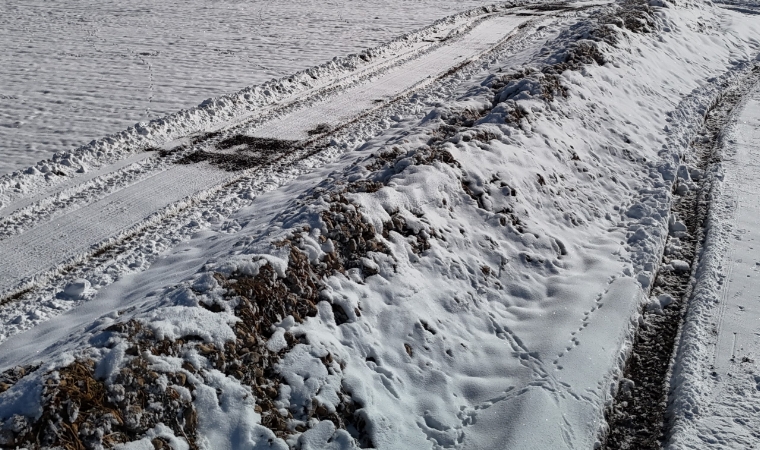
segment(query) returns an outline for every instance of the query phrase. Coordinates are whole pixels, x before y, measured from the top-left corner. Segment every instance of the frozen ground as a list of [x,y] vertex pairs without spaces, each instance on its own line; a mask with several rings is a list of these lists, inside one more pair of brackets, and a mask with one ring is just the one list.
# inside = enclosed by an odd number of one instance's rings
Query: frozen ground
[[132,125],[199,104],[203,100],[294,73],[344,54],[357,52],[426,25],[442,17],[487,3],[482,0],[392,0],[315,0],[292,2],[261,0],[239,1],[192,0],[185,2],[163,1],[102,1],[80,0],[53,3],[42,0],[26,0],[0,3],[0,121],[0,175],[27,167],[57,151],[69,150]]
[[[0,247],[17,262],[0,267],[8,284],[0,308],[0,445],[116,446],[122,449],[164,448],[431,449],[586,449],[604,446],[606,412],[616,392],[632,386],[620,377],[644,306],[648,308],[668,237],[683,231],[670,209],[675,197],[692,188],[694,141],[712,104],[758,62],[760,39],[754,15],[720,9],[706,2],[648,4],[639,2],[532,9],[495,8],[445,23],[414,38],[276,83],[245,90],[35,165],[31,170],[0,178]],[[29,237],[40,275],[23,274],[26,245],[11,246]],[[149,208],[136,215],[129,208],[154,195]],[[741,420],[752,404],[744,402],[732,418]],[[678,364],[699,371],[701,366],[681,357]],[[753,130],[736,141],[753,145]],[[676,400],[696,398],[677,390]],[[743,111],[756,110],[752,99]]]

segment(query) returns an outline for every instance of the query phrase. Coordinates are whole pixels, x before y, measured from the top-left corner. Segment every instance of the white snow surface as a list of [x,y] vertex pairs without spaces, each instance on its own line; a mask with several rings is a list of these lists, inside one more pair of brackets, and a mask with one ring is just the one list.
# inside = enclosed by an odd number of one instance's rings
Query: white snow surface
[[342,55],[372,47],[457,12],[492,3],[481,0],[392,0],[224,1],[202,0],[178,1],[107,1],[79,0],[52,3],[42,0],[23,0],[0,3],[0,87],[0,175],[23,169],[59,151],[70,150],[134,124],[155,119],[184,108],[194,107],[201,101],[292,74]]
[[[360,212],[380,230],[393,212],[403,215],[409,225],[430,237],[431,248],[417,255],[404,237],[392,231],[385,242],[391,254],[371,253],[367,257],[379,273],[362,280],[355,271],[328,277],[317,315],[298,325],[285,319],[279,328],[307,334],[308,344],[296,344],[276,367],[286,382],[278,400],[295,414],[311,400],[334,408],[339,390],[348,391],[360,407],[374,445],[380,449],[429,448],[589,449],[597,444],[603,424],[603,411],[614,393],[615,384],[668,233],[672,182],[717,88],[715,81],[730,80],[749,67],[760,51],[760,34],[751,17],[700,3],[665,3],[657,12],[659,25],[656,33],[642,35],[614,28],[618,46],[595,43],[608,62],[562,73],[559,80],[569,95],[544,101],[537,84],[519,83],[469,131],[457,133],[444,145],[462,167],[443,164],[416,165],[411,156],[434,135],[447,117],[492,107],[491,75],[558,60],[584,30],[584,16],[548,22],[524,50],[501,52],[431,108],[398,121],[378,136],[278,188],[259,193],[251,204],[228,217],[243,226],[229,230],[211,226],[170,250],[143,272],[128,274],[78,306],[0,344],[0,369],[45,359],[48,371],[84,354],[107,362],[102,367],[119,367],[118,346],[105,349],[103,327],[134,317],[149,323],[161,317],[198,317],[199,302],[225,301],[209,274],[258,270],[262,257],[276,262],[288,256],[271,244],[309,226],[302,250],[315,262],[328,250],[317,243],[323,225],[319,213],[328,206],[314,195],[374,175],[365,167],[371,156],[397,147],[399,154],[378,192],[347,195]],[[328,421],[309,424],[310,429],[285,443],[261,427],[248,388],[210,368],[197,386],[195,404],[201,414],[199,431],[203,448],[272,448],[286,448],[296,440],[302,448],[353,448],[351,436]],[[34,402],[45,370],[37,370],[0,396],[0,421],[16,414],[39,415]],[[158,323],[171,336],[198,334],[211,341],[228,337],[229,323],[221,312],[216,321],[178,326],[170,319]],[[328,300],[344,306],[350,321],[338,326]],[[155,356],[154,370],[178,368],[178,360]],[[328,352],[346,368],[328,371],[319,359]],[[522,118],[515,124],[504,120],[519,107]],[[151,433],[171,438],[171,430],[157,428]],[[523,232],[504,211],[512,211]],[[141,449],[145,439],[125,448]],[[462,189],[465,182],[477,201]]]
[[733,121],[724,132],[721,149],[723,160],[710,174],[715,183],[704,252],[698,269],[692,305],[686,319],[674,375],[675,401],[672,409],[676,421],[668,449],[734,449],[753,448],[760,440],[758,413],[760,409],[760,260],[760,205],[758,201],[760,178],[756,170],[760,161],[760,89],[756,86],[734,113]]
[[[309,158],[296,164],[298,153],[280,161],[278,170],[261,171],[255,168],[242,173],[232,173],[204,164],[187,165],[167,164],[158,156],[135,161],[133,156],[126,157],[134,163],[128,167],[118,162],[111,166],[117,176],[127,170],[132,174],[118,185],[107,177],[113,175],[102,169],[98,178],[76,172],[72,181],[62,183],[65,189],[49,198],[43,197],[52,187],[42,185],[40,195],[34,189],[5,208],[8,219],[3,230],[7,233],[0,250],[0,293],[11,292],[30,285],[39,285],[67,265],[84,259],[96,248],[142,229],[204,198],[214,200],[213,193],[230,183],[248,177],[251,190],[238,188],[231,193],[236,198],[254,198],[257,192],[275,187],[321,163],[320,159],[340,151],[334,148],[315,158]],[[315,117],[339,127],[350,119],[342,110],[347,109],[365,115],[377,108],[372,99],[385,95],[395,98],[420,89],[434,80],[452,64],[460,64],[478,58],[481,53],[492,48],[530,18],[522,16],[488,17],[468,31],[463,38],[453,40],[417,58],[400,64],[384,73],[374,75],[371,80],[342,90],[310,108],[301,108],[287,115],[290,133],[305,136],[314,125],[310,120]],[[0,333],[0,340],[46,316],[39,306],[41,298],[35,302],[32,322],[16,322]],[[97,280],[92,278],[91,283],[97,287],[112,281],[111,275]],[[222,215],[234,210],[221,204],[216,206]],[[50,220],[42,220],[40,213],[50,209]],[[81,196],[79,203],[67,204],[68,198]],[[144,245],[155,248],[157,244],[146,237]],[[136,261],[129,265],[139,269],[144,263]],[[213,222],[221,222],[221,216],[206,218]],[[0,314],[5,316],[14,309],[5,309]],[[272,122],[281,126],[283,119],[279,118]],[[53,303],[53,309],[61,309],[63,305]],[[72,183],[77,178],[83,182],[77,186]],[[136,258],[144,261],[148,256],[144,254]],[[265,122],[260,128],[267,129],[269,123]],[[339,110],[340,114],[325,113]],[[315,115],[314,109],[324,113]]]
[[[74,150],[59,151],[23,171],[0,176],[0,203],[4,208],[3,215],[33,203],[35,199],[59,192],[88,180],[103,182],[103,174],[121,169],[125,171],[132,170],[135,165],[145,165],[146,155],[140,151],[149,147],[173,148],[188,142],[188,138],[210,131],[219,131],[242,123],[255,122],[305,101],[318,101],[335,90],[362,82],[409,59],[439,47],[439,42],[466,30],[488,14],[489,10],[478,8],[439,20],[421,30],[398,37],[385,44],[332,60],[319,66],[310,67],[290,76],[247,87],[235,93],[208,99],[198,106],[145,122],[141,122],[118,133],[100,138]],[[508,1],[500,7],[505,8],[511,6]]]

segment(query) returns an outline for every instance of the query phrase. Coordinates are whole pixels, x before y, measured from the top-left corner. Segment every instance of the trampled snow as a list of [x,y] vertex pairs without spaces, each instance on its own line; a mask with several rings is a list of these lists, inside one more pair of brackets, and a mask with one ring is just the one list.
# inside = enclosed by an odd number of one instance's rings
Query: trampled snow
[[760,239],[757,162],[760,155],[760,91],[756,85],[734,113],[732,122],[724,133],[720,150],[724,163],[713,168],[716,185],[713,189],[714,204],[711,208],[705,247],[697,277],[693,305],[688,315],[676,369],[675,385],[677,394],[673,412],[678,420],[669,449],[702,449],[747,448],[756,444],[760,438],[758,431],[760,424],[757,413],[760,406],[760,282],[758,278]]

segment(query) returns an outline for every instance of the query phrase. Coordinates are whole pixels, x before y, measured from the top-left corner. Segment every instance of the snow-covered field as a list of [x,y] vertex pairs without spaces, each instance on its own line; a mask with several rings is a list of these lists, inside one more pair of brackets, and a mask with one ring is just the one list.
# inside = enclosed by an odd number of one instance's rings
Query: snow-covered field
[[0,175],[28,167],[57,151],[69,150],[127,127],[199,104],[203,100],[232,92],[274,78],[280,78],[332,59],[367,48],[427,25],[447,15],[489,3],[483,0],[313,0],[293,2],[263,0],[117,1],[76,0],[61,2],[25,0],[0,2],[0,151]]
[[[544,7],[504,5],[451,19],[410,38],[294,76],[292,80],[253,87],[137,128],[0,179],[0,275],[0,341],[0,446],[145,449],[156,448],[436,449],[747,448],[756,444],[758,376],[756,270],[751,239],[758,231],[750,181],[757,151],[758,93],[748,84],[760,66],[760,32],[755,14],[702,2],[654,0]],[[654,441],[629,433],[605,415],[611,408],[641,427],[634,397],[630,410],[619,403],[641,387],[630,376],[631,359],[649,357],[635,346],[637,329],[650,327],[677,304],[667,290],[675,274],[687,280],[685,324],[673,361],[674,378],[659,381],[660,422],[642,424]],[[741,95],[724,134],[707,160],[696,149],[709,141],[710,113],[738,91]],[[698,206],[708,219],[702,224],[672,208],[702,189],[710,192]],[[694,259],[684,262],[692,236],[707,236]]]

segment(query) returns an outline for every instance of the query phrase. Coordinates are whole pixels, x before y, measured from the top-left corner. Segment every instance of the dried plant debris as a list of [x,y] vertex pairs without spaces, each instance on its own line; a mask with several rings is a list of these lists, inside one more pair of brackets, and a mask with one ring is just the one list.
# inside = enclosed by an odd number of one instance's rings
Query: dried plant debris
[[38,369],[40,365],[27,365],[25,366],[17,366],[0,373],[0,394],[8,390],[22,378],[28,374]]
[[33,422],[18,416],[12,418],[13,425],[3,430],[2,445],[36,448],[45,447],[61,447],[67,449],[96,449],[139,439],[149,430],[161,424],[172,428],[177,435],[184,436],[191,449],[196,448],[194,436],[198,420],[189,396],[179,393],[187,390],[178,383],[184,384],[186,377],[181,374],[160,373],[151,369],[151,365],[142,355],[132,359],[118,374],[113,381],[108,383],[95,377],[95,363],[91,360],[78,360],[48,376],[42,393],[43,415]]
[[[354,269],[364,278],[377,273],[377,265],[372,262],[372,253],[391,254],[386,242],[396,233],[408,242],[412,252],[421,253],[428,249],[435,232],[409,225],[409,212],[394,211],[380,233],[346,196],[354,192],[375,192],[384,186],[380,181],[362,180],[342,186],[325,196],[329,205],[319,214],[323,227],[319,238],[327,251],[321,261],[311,261],[302,249],[305,230],[275,244],[289,250],[288,264],[283,277],[269,262],[260,267],[255,275],[234,272],[227,275],[216,273],[213,279],[225,290],[224,301],[211,303],[199,302],[199,306],[213,313],[229,312],[239,319],[234,326],[235,340],[219,346],[192,335],[173,340],[158,338],[151,329],[138,320],[117,323],[104,331],[119,337],[126,346],[124,354],[127,361],[116,375],[107,378],[97,376],[96,362],[84,358],[47,375],[42,397],[43,415],[37,420],[16,418],[13,426],[5,426],[3,433],[4,445],[37,446],[90,449],[143,439],[150,430],[161,424],[169,427],[175,436],[184,438],[191,448],[197,448],[197,414],[193,402],[195,389],[213,369],[236,379],[251,390],[262,424],[282,439],[305,431],[311,419],[331,421],[336,427],[350,432],[360,447],[372,447],[362,414],[356,414],[360,407],[344,389],[338,394],[340,402],[330,407],[316,403],[283,409],[277,401],[285,381],[275,368],[281,359],[299,343],[309,343],[305,335],[282,334],[285,345],[276,348],[269,344],[277,324],[290,316],[297,324],[315,314],[326,277]],[[411,156],[411,164],[456,163],[449,153],[439,149],[423,148]],[[185,363],[179,371],[156,370],[152,358],[184,358],[189,354],[200,355],[206,365]],[[332,304],[336,323],[345,323],[362,314],[358,309],[347,311],[344,306]],[[2,375],[9,386],[34,368],[19,368]],[[328,353],[321,361],[334,373],[341,373],[341,364]],[[157,437],[153,442],[157,449],[167,444]],[[379,159],[389,161],[389,154]]]
[[[124,353],[128,361],[114,377],[103,379],[96,376],[95,362],[90,359],[81,359],[48,375],[42,396],[43,416],[33,422],[20,418],[3,431],[3,445],[37,446],[90,449],[143,439],[150,429],[162,424],[169,427],[175,435],[183,437],[191,448],[197,448],[197,415],[192,402],[197,383],[202,383],[210,370],[217,370],[249,387],[255,399],[255,409],[261,416],[261,423],[281,439],[305,431],[310,420],[329,420],[338,428],[350,431],[359,447],[372,447],[362,415],[355,413],[360,408],[345,389],[338,393],[339,403],[330,407],[318,404],[296,405],[285,411],[277,402],[284,380],[275,367],[297,343],[308,343],[305,335],[282,334],[285,345],[276,348],[269,343],[273,337],[275,325],[289,317],[299,323],[316,313],[325,276],[360,267],[365,277],[373,274],[372,265],[367,265],[366,256],[372,251],[387,252],[383,239],[344,196],[335,193],[330,208],[321,215],[325,224],[324,241],[332,239],[334,251],[327,253],[324,261],[313,264],[299,247],[303,235],[297,233],[278,245],[290,248],[287,269],[283,277],[268,263],[259,268],[255,275],[234,272],[226,276],[216,272],[214,279],[226,292],[223,303],[200,303],[200,307],[216,313],[231,312],[239,319],[234,326],[235,340],[218,347],[195,336],[172,340],[159,339],[151,329],[137,320],[114,324],[105,331],[120,336],[128,343]],[[179,371],[170,372],[154,369],[153,357],[183,358],[189,354],[199,354],[207,364],[199,366],[185,362]],[[413,236],[416,247],[424,248],[427,241],[407,228],[402,218],[395,215],[385,231],[395,230],[405,236]],[[341,364],[328,353],[321,361],[331,372],[341,373]],[[13,382],[27,373],[27,369],[19,368],[3,376]],[[349,316],[341,306],[333,305],[338,317],[339,322],[349,322]],[[361,315],[357,309],[352,317]]]
[[321,214],[321,218],[326,227],[319,238],[328,246],[328,251],[322,263],[327,270],[343,272],[348,269],[357,268],[367,275],[371,275],[376,273],[373,267],[366,264],[361,260],[371,252],[389,253],[387,246],[383,243],[373,225],[367,222],[365,218],[351,202],[342,194],[333,194],[329,209]]
[[[539,98],[547,101],[551,101],[559,97],[567,97],[568,89],[560,81],[560,75],[567,70],[577,70],[586,65],[595,64],[602,65],[607,62],[597,42],[589,40],[578,40],[565,53],[560,62],[548,65],[540,69],[534,68],[525,68],[513,73],[500,76],[491,82],[491,87],[496,93],[493,102],[495,106],[503,102],[532,98]],[[516,105],[513,119],[519,120],[526,114]]]
[[558,74],[551,69],[547,68],[542,71],[532,68],[523,69],[514,73],[501,76],[491,84],[491,88],[497,93],[494,99],[494,105],[501,103],[514,98],[521,92],[528,90],[532,93],[535,93],[545,100],[550,101],[559,96],[566,96],[567,90],[560,84]]
[[373,159],[373,162],[365,166],[367,170],[374,172],[389,167],[391,163],[395,163],[399,156],[404,152],[398,147],[394,146],[389,150],[381,153],[377,155],[372,155],[369,157]]

